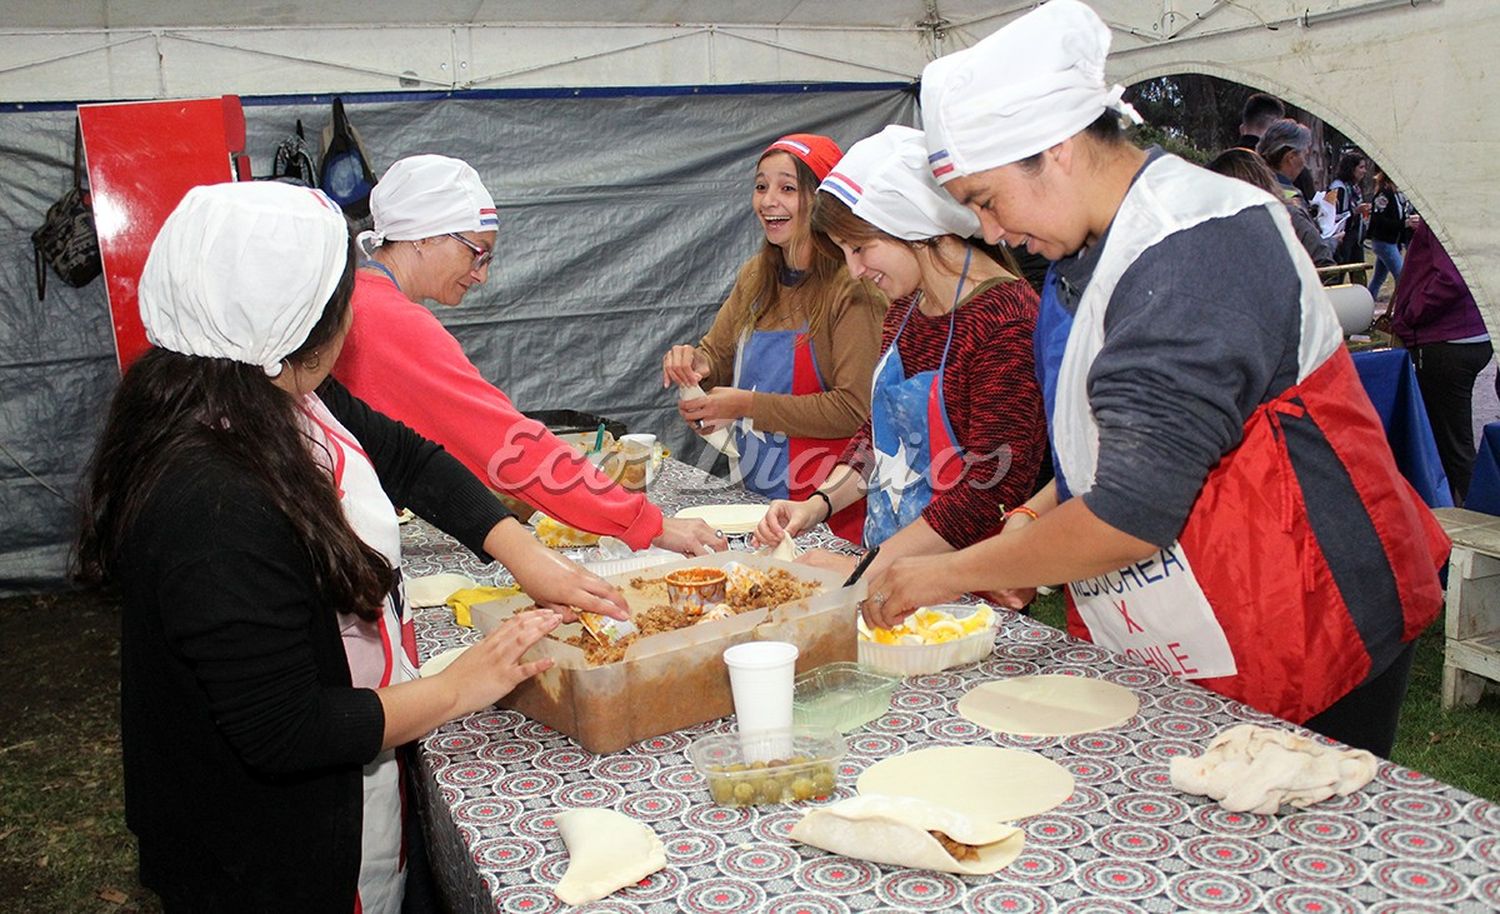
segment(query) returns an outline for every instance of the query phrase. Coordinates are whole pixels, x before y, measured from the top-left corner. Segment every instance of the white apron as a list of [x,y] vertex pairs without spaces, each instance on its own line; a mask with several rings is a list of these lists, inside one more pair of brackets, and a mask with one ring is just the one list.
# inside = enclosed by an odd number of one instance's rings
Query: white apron
[[[394,749],[384,750],[364,768],[361,860],[355,910],[361,914],[400,914],[405,884],[401,775],[400,764]],[[327,450],[326,456],[315,448],[315,456],[330,467],[347,521],[360,539],[387,559],[395,570],[400,568],[400,535],[396,511],[381,487],[373,465],[352,434],[338,422],[314,393],[303,399],[306,432]],[[388,595],[379,620],[367,621],[354,614],[340,614],[340,629],[354,687],[376,689],[415,678],[416,664],[404,646],[403,627],[411,625],[404,599]]]
[[[1289,247],[1297,245],[1283,204],[1246,183],[1227,181],[1171,155],[1154,160],[1135,181],[1114,220],[1097,266],[1081,298],[1058,365],[1054,352],[1048,368],[1057,371],[1055,408],[1049,419],[1062,490],[1079,496],[1093,488],[1098,456],[1098,431],[1088,398],[1088,373],[1104,342],[1104,313],[1120,277],[1144,251],[1175,232],[1257,206],[1267,208]],[[1096,578],[1068,584],[1071,596],[1095,643],[1181,678],[1198,679],[1232,676],[1238,672],[1230,645],[1182,545],[1175,542],[1154,557]],[[1311,261],[1293,257],[1303,278],[1298,382],[1302,381],[1343,342],[1338,325],[1322,294]],[[1055,320],[1060,307],[1050,281],[1042,308]]]

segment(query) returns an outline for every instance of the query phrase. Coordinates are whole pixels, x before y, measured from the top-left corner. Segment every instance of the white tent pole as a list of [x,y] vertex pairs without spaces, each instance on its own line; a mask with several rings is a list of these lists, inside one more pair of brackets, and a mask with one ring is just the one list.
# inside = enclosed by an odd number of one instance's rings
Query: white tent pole
[[814,59],[822,60],[900,77],[904,79],[916,79],[919,75],[886,67],[864,63],[850,59],[817,53],[766,39],[736,33],[720,27],[717,32],[746,42],[760,45]]
[[400,73],[365,67],[240,46],[225,42],[219,42],[176,32],[165,32],[163,37],[188,43],[218,48],[224,50],[236,51],[252,55],[330,68],[342,71],[359,73],[387,78],[398,81],[414,81],[445,88],[454,88],[454,83],[428,79],[409,73]]
[[47,65],[77,57],[105,51],[151,38],[156,33],[148,32],[143,32],[132,37],[72,51],[50,57],[25,62],[8,67],[0,68],[0,74],[10,73]]
[[578,55],[569,58],[536,64],[501,72],[470,80],[466,85],[471,87],[507,79],[556,67],[610,56],[644,48],[668,43],[713,31],[707,27],[700,27],[688,31],[642,42],[608,49],[590,54]]

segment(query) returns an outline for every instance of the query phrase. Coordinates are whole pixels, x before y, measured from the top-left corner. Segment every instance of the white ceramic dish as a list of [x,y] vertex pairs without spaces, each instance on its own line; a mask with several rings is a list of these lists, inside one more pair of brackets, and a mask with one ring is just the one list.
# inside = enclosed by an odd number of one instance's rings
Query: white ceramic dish
[[679,518],[690,518],[701,519],[711,527],[728,535],[738,535],[751,533],[755,530],[764,516],[769,506],[765,504],[726,504],[690,507],[680,510],[675,516]]
[[626,558],[584,563],[587,569],[600,577],[607,577],[639,571],[681,559],[683,556],[675,552],[653,549],[647,552]]
[[[980,661],[993,651],[998,621],[998,613],[991,625],[956,640],[937,644],[889,645],[861,639],[858,643],[858,662],[863,665],[902,676],[924,675]],[[965,604],[946,604],[931,608],[948,611],[958,618],[963,618],[973,613],[977,607]]]

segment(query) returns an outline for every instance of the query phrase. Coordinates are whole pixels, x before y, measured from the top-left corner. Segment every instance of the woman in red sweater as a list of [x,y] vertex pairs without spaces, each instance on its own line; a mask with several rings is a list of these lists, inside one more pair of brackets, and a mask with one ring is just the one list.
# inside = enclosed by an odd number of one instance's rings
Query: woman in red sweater
[[357,397],[444,447],[481,479],[575,528],[618,538],[637,550],[654,545],[691,555],[727,548],[727,541],[701,521],[667,518],[642,495],[618,487],[542,424],[521,414],[504,393],[485,379],[433,313],[417,302],[427,299],[451,307],[487,278],[499,227],[495,204],[472,167],[456,158],[420,154],[394,162],[370,195],[374,229],[359,236],[361,244],[374,246],[357,273],[353,298],[354,323],[333,375]]
[[[761,542],[778,543],[784,534],[797,534],[862,497],[868,497],[864,542],[882,549],[870,568],[876,572],[898,557],[948,552],[965,547],[999,531],[1006,507],[1021,504],[1033,493],[1046,439],[1041,396],[1035,377],[1031,340],[1037,311],[1037,295],[1016,274],[964,240],[978,229],[977,218],[942,192],[930,175],[921,131],[894,125],[852,147],[820,185],[811,223],[820,243],[841,251],[852,276],[872,281],[893,302],[883,322],[882,356],[873,374],[870,415],[827,480],[806,500],[774,502],[756,535]],[[852,564],[852,558],[827,555],[813,561]]]

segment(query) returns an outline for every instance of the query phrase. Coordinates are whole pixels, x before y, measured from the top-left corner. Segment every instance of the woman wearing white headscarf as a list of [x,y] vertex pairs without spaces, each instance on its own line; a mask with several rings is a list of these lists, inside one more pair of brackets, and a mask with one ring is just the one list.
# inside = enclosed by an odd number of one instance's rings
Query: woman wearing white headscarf
[[624,617],[623,599],[609,585],[541,547],[464,468],[436,446],[368,408],[327,376],[347,333],[353,266],[347,226],[337,207],[318,191],[281,184],[251,183],[195,187],[166,220],[146,262],[138,292],[143,322],[153,348],[129,367],[118,389],[92,466],[79,553],[84,573],[116,584],[123,594],[121,718],[127,823],[139,839],[141,881],[161,895],[166,911],[400,911],[404,892],[406,845],[399,748],[447,720],[488,706],[549,662],[522,663],[521,655],[563,617],[547,609],[500,627],[437,676],[415,679],[415,641],[400,584],[400,539],[392,497],[432,521],[484,558],[499,557],[538,604],[581,607]]
[[[617,486],[539,421],[525,417],[469,360],[455,338],[420,301],[429,300],[456,307],[469,290],[487,279],[498,233],[497,207],[474,169],[461,160],[439,155],[416,155],[396,161],[382,177],[369,198],[374,229],[359,236],[361,244],[372,246],[356,275],[353,297],[354,323],[333,375],[357,397],[443,446],[481,479],[574,528],[619,538],[635,550],[653,545],[692,555],[728,548],[726,540],[700,520],[668,518],[644,496]],[[534,357],[528,366],[548,363]]]
[[[851,441],[828,479],[806,500],[774,500],[756,536],[769,544],[799,533],[862,498],[867,498],[863,542],[882,549],[865,573],[878,572],[900,556],[942,553],[968,546],[1000,530],[1006,506],[1020,505],[1034,493],[1038,469],[1047,445],[1031,345],[1037,306],[1037,294],[1013,272],[965,240],[979,231],[978,220],[943,191],[930,174],[922,132],[894,124],[852,146],[820,184],[810,224],[817,242],[845,260],[851,277],[869,280],[893,302],[883,321],[882,355],[873,373],[870,417]],[[853,558],[820,553],[807,558],[815,563],[852,569]]]
[[1121,88],[1103,83],[1109,28],[1078,0],[1053,0],[964,51],[933,61],[923,74],[922,103],[933,173],[949,193],[977,213],[987,239],[1026,247],[1055,261],[1044,290],[1036,342],[1057,480],[1028,503],[1039,519],[1008,524],[999,536],[951,555],[904,559],[870,582],[866,614],[882,625],[961,592],[1068,582],[1069,630],[1134,659],[1349,743],[1384,754],[1390,750],[1416,635],[1436,616],[1441,601],[1436,572],[1447,554],[1447,538],[1395,467],[1385,436],[1344,348],[1337,321],[1281,203],[1239,181],[1209,173],[1158,150],[1139,150],[1123,137]]

